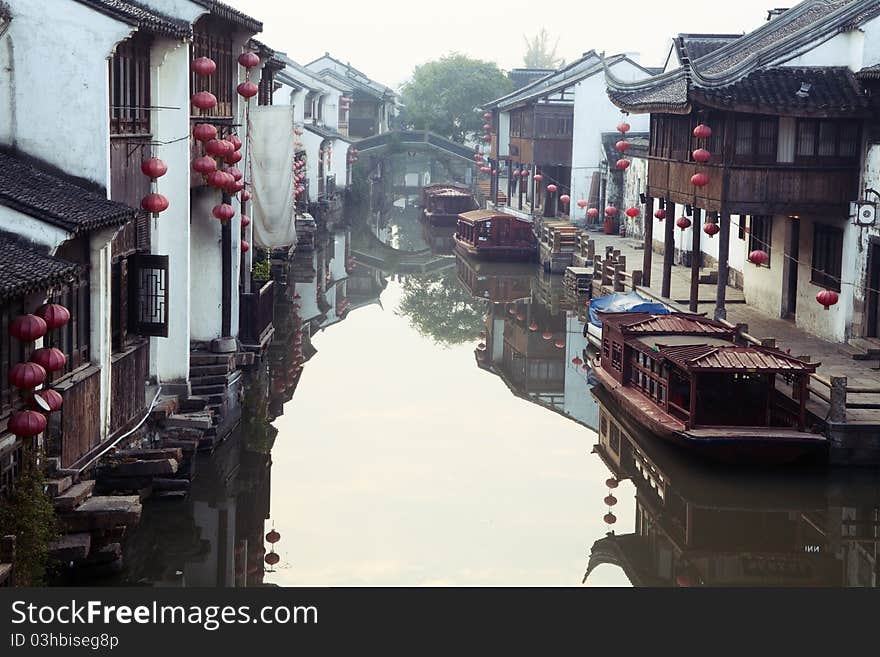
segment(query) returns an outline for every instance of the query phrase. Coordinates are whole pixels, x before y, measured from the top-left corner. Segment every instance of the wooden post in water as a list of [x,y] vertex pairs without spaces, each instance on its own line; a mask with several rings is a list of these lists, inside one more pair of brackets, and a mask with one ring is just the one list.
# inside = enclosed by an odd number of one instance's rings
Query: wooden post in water
[[645,213],[643,221],[644,225],[644,239],[643,264],[642,275],[643,283],[646,287],[650,287],[651,283],[651,279],[653,248],[653,228],[654,198],[649,196],[645,205]]

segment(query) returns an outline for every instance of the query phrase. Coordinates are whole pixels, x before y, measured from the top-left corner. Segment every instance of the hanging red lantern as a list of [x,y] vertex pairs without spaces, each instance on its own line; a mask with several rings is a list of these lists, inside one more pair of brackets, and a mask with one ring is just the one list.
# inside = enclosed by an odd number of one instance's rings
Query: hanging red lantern
[[41,317],[36,314],[25,314],[17,317],[9,324],[8,333],[12,336],[24,342],[30,342],[38,339],[44,336],[48,329],[47,322]]
[[268,533],[267,533],[265,537],[265,541],[273,545],[279,542],[281,538],[280,533],[273,529]]
[[152,179],[156,179],[161,177],[167,173],[167,166],[161,159],[153,157],[143,161],[141,167],[142,173]]
[[7,430],[17,436],[24,438],[31,438],[45,431],[47,424],[47,420],[46,416],[39,412],[31,410],[22,411],[14,414],[9,419],[7,425]]
[[250,248],[249,242],[245,240],[241,240],[241,252],[244,253],[248,252]]
[[769,255],[765,251],[761,250],[755,250],[749,253],[748,260],[752,263],[759,267],[767,263],[769,259]]
[[34,351],[31,355],[29,360],[41,366],[48,372],[56,372],[62,370],[66,364],[67,360],[66,356],[63,352],[56,348],[42,348]]
[[217,129],[214,125],[207,123],[199,123],[194,126],[193,131],[193,135],[195,139],[202,142],[206,142],[216,138],[218,133]]
[[565,347],[565,342],[561,340],[556,340],[554,344],[555,344],[556,347],[561,349]]
[[485,351],[487,348],[486,344],[481,342],[477,346],[477,350],[481,351]]
[[539,328],[538,324],[534,321],[530,323],[528,327],[531,332],[536,332]]
[[712,135],[712,131],[710,127],[704,124],[700,124],[696,126],[693,132],[694,137],[701,139],[709,139]]
[[587,216],[594,219],[598,217],[600,213],[598,209],[596,208],[590,208],[587,212]]
[[483,118],[487,120],[488,120],[491,118],[491,114],[490,112],[486,112],[483,114]]
[[205,144],[205,149],[208,154],[217,157],[224,157],[235,151],[232,143],[224,139],[212,139]]
[[542,182],[543,178],[544,177],[540,174],[535,174],[534,177],[534,181],[539,183]]
[[695,186],[701,188],[707,186],[709,183],[709,178],[706,174],[702,173],[697,173],[691,177],[691,183]]
[[582,365],[583,364],[583,360],[579,357],[576,356],[576,357],[571,360],[572,364],[578,367]]
[[566,194],[564,194],[559,197],[559,201],[564,205],[568,205],[570,201],[570,196]]
[[491,131],[492,127],[490,124],[485,124],[483,127],[484,130],[488,132],[489,131]]
[[542,333],[542,337],[545,341],[549,341],[553,338],[553,334],[548,331],[546,331]]
[[616,162],[615,166],[617,170],[623,171],[627,170],[630,166],[630,161],[626,159],[620,159]]
[[717,223],[712,222],[708,222],[703,225],[703,230],[711,239],[720,232],[720,228]]
[[837,292],[830,290],[823,290],[816,295],[816,299],[819,304],[823,306],[826,311],[830,309],[830,307],[836,305],[839,301],[839,296]]
[[39,307],[35,312],[36,315],[44,320],[48,329],[53,330],[65,326],[70,320],[70,312],[66,307],[60,304],[48,303]]
[[625,213],[629,218],[633,219],[639,216],[640,215],[640,211],[639,209],[634,207],[629,207],[625,212]]
[[609,207],[606,207],[604,212],[606,216],[613,217],[617,215],[618,211],[616,207],[612,206],[607,206]]
[[45,369],[40,364],[29,362],[15,364],[9,368],[8,379],[9,384],[15,387],[23,389],[31,389],[39,386],[45,383],[47,374]]
[[226,169],[225,171],[230,175],[237,181],[243,179],[243,172],[238,168],[233,166]]
[[142,199],[141,208],[155,216],[164,211],[169,207],[169,200],[163,195],[154,193],[146,196]]
[[683,588],[694,587],[696,584],[695,580],[690,576],[686,574],[680,574],[676,576],[676,585]]
[[213,216],[222,222],[227,221],[233,217],[235,213],[234,209],[231,205],[223,203],[215,206],[212,211]]
[[521,170],[521,177],[524,179],[529,177],[530,173],[528,170]]
[[242,160],[243,156],[241,152],[234,149],[232,152],[224,156],[224,161],[229,164],[235,164]]
[[558,188],[555,184],[548,184],[546,188],[548,192],[552,193],[556,192]]
[[235,182],[231,176],[224,171],[217,170],[208,174],[206,179],[208,184],[213,187],[221,189],[225,189],[230,183]]
[[654,212],[654,217],[659,220],[662,221],[666,219],[667,215],[667,211],[663,209],[659,209]]
[[615,147],[618,152],[622,153],[626,153],[631,147],[630,143],[624,140],[621,140],[616,143]]
[[604,503],[608,506],[614,506],[617,504],[617,500],[613,495],[609,495],[604,498]]
[[514,170],[512,174],[514,178],[519,178],[520,176],[520,171],[518,170]]
[[203,56],[195,59],[191,62],[191,70],[199,75],[208,76],[214,73],[217,67],[215,61],[207,57]]
[[517,321],[524,321],[525,317],[526,316],[522,313],[517,313],[516,316]]
[[237,87],[238,94],[245,98],[249,99],[257,95],[259,91],[258,85],[248,80],[239,84]]
[[586,208],[587,204],[587,201],[583,199],[579,199],[576,203],[579,208],[582,209]]
[[207,175],[217,170],[217,163],[214,158],[207,156],[202,156],[193,161],[192,167],[197,172],[203,175]]
[[256,53],[252,52],[244,52],[238,56],[238,61],[241,66],[248,69],[256,67],[260,64],[260,58]]
[[484,135],[482,139],[484,142],[488,143],[492,141],[492,139],[491,135]]
[[200,91],[193,95],[191,101],[193,106],[197,107],[199,109],[204,110],[212,108],[217,105],[217,99],[212,93],[205,91]]
[[711,153],[705,149],[701,148],[696,150],[692,154],[693,160],[698,163],[703,164],[707,163],[711,158]]
[[610,513],[605,514],[604,518],[603,518],[605,523],[611,525],[615,524],[617,519],[615,515],[614,514],[609,512]]
[[251,221],[248,215],[241,214],[241,228],[244,228],[243,229],[247,227],[251,224]]
[[[44,389],[34,393],[34,398],[32,398],[30,406],[34,411],[55,412],[60,410],[63,404],[63,396],[55,390],[51,389]],[[42,403],[36,400],[42,400]]]
[[618,487],[619,483],[616,478],[610,478],[606,480],[606,486],[610,489],[615,489]]
[[691,220],[685,216],[681,216],[676,220],[676,224],[681,230],[685,230],[691,226]]
[[251,195],[247,190],[243,190],[240,195],[240,201],[243,203],[249,201],[251,197]]
[[621,122],[617,127],[618,131],[624,134],[628,133],[631,129],[631,125],[626,122]]
[[241,139],[236,134],[232,134],[226,138],[232,144],[234,149],[237,151],[242,147],[243,143]]

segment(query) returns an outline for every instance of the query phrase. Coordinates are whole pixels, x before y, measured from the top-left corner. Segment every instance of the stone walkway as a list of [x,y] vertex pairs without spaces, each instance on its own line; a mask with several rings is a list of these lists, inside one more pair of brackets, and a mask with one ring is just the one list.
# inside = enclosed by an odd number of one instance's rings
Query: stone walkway
[[[735,324],[744,323],[748,325],[748,333],[758,339],[774,338],[778,347],[797,356],[809,356],[811,361],[822,363],[816,372],[823,378],[847,376],[849,386],[861,386],[877,388],[880,384],[880,361],[856,361],[843,349],[844,345],[830,342],[810,334],[799,328],[791,321],[772,317],[746,304],[741,290],[727,287],[727,321]],[[630,238],[624,238],[591,231],[590,236],[595,242],[596,254],[604,254],[606,246],[612,246],[626,256],[628,271],[642,270],[643,251],[639,243]],[[673,305],[687,312],[690,289],[690,268],[677,265],[672,268],[671,291]],[[716,295],[716,285],[700,284],[698,311],[713,316]],[[650,293],[659,298],[662,279],[662,254],[653,253]],[[880,410],[867,410],[847,409],[847,422],[880,422]],[[880,402],[880,394],[850,394],[848,398],[852,401],[871,403]],[[814,383],[814,387],[827,395],[828,390]]]

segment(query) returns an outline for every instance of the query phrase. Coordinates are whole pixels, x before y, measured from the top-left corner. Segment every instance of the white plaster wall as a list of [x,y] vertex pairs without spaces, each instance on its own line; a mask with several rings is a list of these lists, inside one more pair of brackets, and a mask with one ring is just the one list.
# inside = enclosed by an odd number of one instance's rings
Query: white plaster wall
[[[626,221],[627,236],[637,239],[643,239],[646,218],[644,214],[645,209],[641,201],[640,194],[646,192],[648,161],[643,158],[630,158],[632,163],[624,178],[624,197],[623,206],[620,208],[622,219]],[[624,213],[629,207],[634,207],[640,210],[640,215],[632,220]],[[580,210],[576,204],[577,198],[572,203],[572,210],[578,213],[578,224],[583,218],[586,210]]]
[[771,254],[770,267],[759,267],[747,262],[743,269],[744,295],[748,304],[753,306],[773,317],[781,317],[782,305],[783,275],[786,266],[785,251],[786,226],[787,218],[779,215],[773,217],[771,233]]
[[[607,97],[604,75],[596,74],[579,82],[575,87],[571,192],[572,202],[576,204],[579,199],[589,200],[590,185],[593,173],[599,170],[602,157],[601,133],[614,131],[621,120],[620,111]],[[631,62],[625,60],[610,67],[615,76],[625,81],[635,81],[649,76]],[[650,125],[650,114],[627,116],[633,132],[647,132]]]
[[323,138],[307,129],[304,129],[301,139],[306,152],[306,174],[310,184],[309,194],[311,198],[309,200],[317,198],[318,182],[318,168],[319,156],[318,154]]
[[337,188],[342,189],[346,187],[348,166],[347,161],[348,150],[351,144],[343,139],[334,139],[332,143],[332,156],[330,174],[336,175],[336,184]]
[[152,222],[152,249],[154,253],[169,256],[169,301],[167,338],[151,338],[151,375],[156,377],[159,383],[184,383],[189,377],[190,331],[189,321],[190,315],[190,147],[189,140],[175,141],[190,131],[189,106],[189,66],[190,60],[188,42],[161,39],[154,41],[151,55],[151,87],[152,103],[157,106],[177,107],[182,109],[154,111],[151,117],[154,141],[169,142],[155,149],[155,154],[168,165],[168,173],[157,181],[158,192],[168,197],[170,207]]
[[330,272],[334,281],[338,282],[342,281],[348,277],[346,270],[346,233],[343,231],[334,234],[334,256],[330,262]]
[[221,193],[211,188],[203,187],[192,190],[191,205],[190,255],[191,269],[190,321],[191,339],[197,341],[207,341],[221,337],[222,321],[222,273],[221,228],[220,222],[212,216],[212,208],[221,201]]
[[3,205],[0,205],[0,231],[13,233],[34,243],[48,248],[50,255],[54,253],[61,244],[71,238],[72,234],[63,229],[41,221]]
[[112,240],[119,228],[114,227],[90,233],[90,350],[91,362],[100,366],[100,402],[98,411],[100,416],[100,441],[107,439],[110,433],[112,391],[111,386],[112,328]]
[[510,112],[500,112],[499,117],[499,125],[497,138],[498,140],[498,155],[501,157],[509,156],[510,152]]
[[875,65],[880,63],[880,18],[875,18],[862,26],[863,37],[862,42],[862,56],[861,67],[866,67]]
[[65,0],[8,0],[13,18],[5,35],[0,42],[0,51],[5,52],[6,66],[0,68],[0,141],[104,187],[109,187],[109,113],[108,60],[117,44],[132,34],[132,28],[76,2]]
[[862,32],[854,30],[841,33],[826,42],[820,44],[797,57],[782,64],[783,66],[796,67],[835,66],[846,66],[853,70],[861,69],[862,53],[862,47],[864,36]]

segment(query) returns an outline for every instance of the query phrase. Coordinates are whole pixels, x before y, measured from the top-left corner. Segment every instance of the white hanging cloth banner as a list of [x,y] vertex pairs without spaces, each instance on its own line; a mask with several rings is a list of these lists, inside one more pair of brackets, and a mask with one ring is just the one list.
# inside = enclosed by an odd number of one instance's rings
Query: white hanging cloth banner
[[250,142],[252,198],[252,212],[253,238],[256,245],[267,249],[288,248],[296,243],[294,180],[295,139],[294,106],[256,106],[250,108]]

